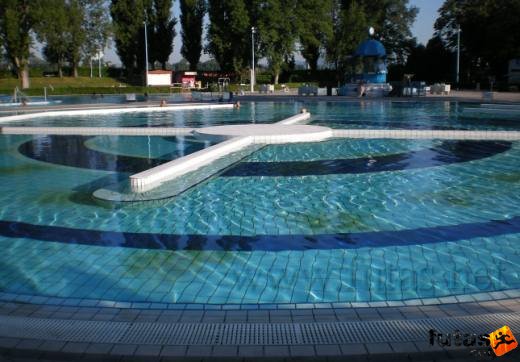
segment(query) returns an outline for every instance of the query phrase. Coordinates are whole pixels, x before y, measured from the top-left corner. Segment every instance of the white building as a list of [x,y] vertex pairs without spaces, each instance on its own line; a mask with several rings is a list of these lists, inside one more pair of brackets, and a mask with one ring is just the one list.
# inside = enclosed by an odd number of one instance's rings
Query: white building
[[152,86],[170,86],[172,83],[172,73],[171,71],[163,70],[150,70],[152,71],[148,71],[148,79],[147,85]]

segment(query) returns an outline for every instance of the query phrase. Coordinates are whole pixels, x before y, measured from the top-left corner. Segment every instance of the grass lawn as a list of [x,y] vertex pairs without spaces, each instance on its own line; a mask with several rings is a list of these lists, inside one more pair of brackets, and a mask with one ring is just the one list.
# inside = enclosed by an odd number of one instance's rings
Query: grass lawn
[[[169,87],[151,87],[133,86],[113,78],[107,77],[100,78],[80,77],[76,78],[70,77],[65,77],[61,78],[55,77],[32,77],[30,80],[30,88],[22,91],[29,96],[44,96],[44,87],[47,87],[47,95],[57,95],[88,94],[98,93],[96,94],[114,94],[137,93],[162,93],[179,92],[180,88],[171,90]],[[2,78],[0,81],[0,94],[12,95],[14,88],[21,85],[19,80],[14,78]],[[240,89],[249,90],[249,86],[240,87],[238,84],[230,84],[229,90],[235,92],[239,91]],[[285,85],[291,88],[296,88],[303,83],[289,83]],[[280,90],[282,85],[276,85],[275,89]],[[215,92],[218,88],[215,84],[214,88]],[[258,91],[259,86],[255,87]]]
[[[79,77],[78,78],[68,77],[59,78],[57,77],[32,77],[30,80],[30,88],[22,91],[29,96],[43,96],[44,92],[44,87],[47,87],[47,95],[53,95],[76,94],[89,94],[96,93],[100,94],[139,93],[169,93],[170,91],[169,87],[148,87],[132,86],[113,78],[107,77],[101,78]],[[11,95],[15,87],[20,86],[19,80],[14,78],[4,78],[0,80],[0,94],[6,94]]]

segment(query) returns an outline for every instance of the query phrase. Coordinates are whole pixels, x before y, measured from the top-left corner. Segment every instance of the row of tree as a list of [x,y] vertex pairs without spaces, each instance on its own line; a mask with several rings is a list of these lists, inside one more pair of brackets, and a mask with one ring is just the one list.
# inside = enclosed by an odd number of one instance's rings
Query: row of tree
[[[294,51],[300,51],[312,70],[317,69],[319,58],[343,72],[353,50],[367,35],[369,24],[377,29],[377,36],[382,39],[396,62],[407,58],[403,45],[411,41],[410,27],[418,10],[408,5],[408,0],[179,0],[182,44],[181,54],[189,63],[191,69],[195,69],[204,50],[217,61],[222,71],[244,74],[251,63],[251,28],[256,28],[255,49],[258,59],[263,58],[267,60],[276,82],[281,71],[294,61]],[[56,64],[60,77],[65,63],[69,64],[76,77],[80,59],[91,59],[106,46],[109,36],[113,38],[117,53],[129,76],[141,73],[145,62],[144,35],[146,26],[150,64],[158,63],[164,68],[172,52],[177,20],[172,13],[173,0],[113,0],[108,3],[103,0],[0,0],[0,32],[1,44],[21,79],[24,87],[28,87],[28,62],[32,33],[43,46],[42,53],[49,62]],[[209,19],[205,44],[203,37],[205,16]]]
[[[283,68],[294,62],[294,51],[300,51],[312,70],[316,70],[321,57],[341,73],[345,72],[349,58],[357,45],[366,37],[369,25],[377,29],[377,37],[382,38],[394,61],[405,61],[407,45],[413,40],[410,30],[418,9],[408,6],[408,0],[192,0],[180,0],[182,48],[180,52],[189,63],[191,69],[195,70],[203,51],[211,55],[218,63],[222,71],[244,75],[251,64],[252,53],[251,44],[253,27],[256,33],[254,46],[257,59],[266,58],[276,83]],[[172,1],[132,0],[112,0],[110,9],[113,21],[114,35],[117,51],[125,67],[130,74],[142,71],[144,63],[144,16],[148,17],[147,33],[152,34],[150,45],[152,62],[157,59],[163,66],[172,50],[170,46],[176,34],[174,28],[177,19],[168,17],[168,7]],[[208,18],[206,45],[203,46],[203,23],[206,13]]]
[[[202,53],[206,52],[216,61],[222,71],[245,75],[251,63],[252,28],[255,28],[254,47],[257,59],[265,58],[276,82],[281,71],[294,63],[294,53],[299,51],[312,70],[317,70],[319,62],[337,70],[339,80],[352,66],[351,55],[360,42],[367,37],[367,28],[372,25],[376,30],[375,38],[380,39],[386,47],[391,64],[399,64],[422,79],[448,77],[453,73],[453,55],[456,45],[457,31],[461,28],[462,79],[475,78],[475,74],[489,74],[502,75],[509,59],[520,56],[520,39],[517,34],[520,15],[520,0],[445,0],[435,24],[436,34],[426,47],[417,44],[410,31],[418,10],[410,5],[408,0],[179,0],[182,44],[181,54],[189,63],[191,69],[196,69]],[[75,76],[80,59],[91,59],[105,47],[110,36],[114,41],[116,50],[128,75],[136,75],[142,72],[145,63],[144,36],[146,26],[150,62],[165,67],[173,49],[177,19],[172,14],[173,0],[27,0],[0,0],[0,53],[9,58],[24,86],[28,88],[28,60],[32,38],[36,38],[43,46],[43,53],[48,61],[56,65],[61,76],[64,63],[70,64]],[[206,39],[203,39],[204,25],[207,16]]]
[[64,64],[70,63],[74,76],[78,76],[78,67],[81,59],[91,59],[105,48],[110,34],[110,21],[103,0],[0,0],[0,48],[3,48],[22,82],[22,88],[29,88],[29,57],[33,34],[43,46],[42,53],[49,62],[57,65],[59,74],[61,77]]
[[460,77],[459,84],[468,86],[493,81],[505,81],[508,73],[508,64],[511,59],[520,58],[520,0],[445,0],[439,11],[439,15],[435,23],[435,33],[425,46],[419,45],[412,47],[403,72],[414,74],[416,79],[425,80],[430,82],[443,81],[456,81],[456,57],[458,42],[458,38],[460,34]]
[[276,83],[281,70],[289,64],[294,63],[294,52],[299,51],[311,69],[316,71],[320,59],[334,67],[340,75],[346,72],[353,52],[360,42],[368,37],[367,30],[370,25],[376,29],[376,37],[382,39],[393,61],[399,62],[406,59],[406,45],[413,40],[410,29],[418,10],[409,6],[408,0],[212,0],[208,2],[209,20],[206,49],[226,71],[243,72],[251,62],[251,26],[257,30],[255,46],[258,56],[266,58]]

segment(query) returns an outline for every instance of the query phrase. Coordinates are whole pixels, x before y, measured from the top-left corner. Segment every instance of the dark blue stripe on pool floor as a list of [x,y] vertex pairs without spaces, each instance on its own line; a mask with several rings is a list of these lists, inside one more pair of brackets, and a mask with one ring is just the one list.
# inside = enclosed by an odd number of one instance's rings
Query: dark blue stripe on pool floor
[[[137,157],[113,154],[91,149],[85,146],[85,142],[91,138],[90,136],[72,136],[53,135],[37,137],[20,145],[18,149],[20,153],[29,158],[44,162],[79,168],[118,172],[137,173],[156,166],[182,156],[185,154],[189,154],[204,148],[204,144],[199,142],[193,142],[185,141],[185,150],[167,153],[155,158]],[[168,137],[165,139],[175,142],[176,137]]]
[[[364,173],[391,171],[431,167],[476,160],[493,156],[511,149],[512,143],[504,141],[467,141],[444,141],[440,146],[409,152],[372,157],[310,161],[252,162],[242,162],[224,172],[221,176],[293,176]],[[73,167],[119,172],[137,173],[181,156],[178,152],[169,153],[156,158],[145,158],[111,154],[87,148],[83,143],[91,137],[73,136],[45,136],[23,143],[19,148],[19,152],[27,157],[40,161]],[[203,148],[202,144],[195,142],[186,142],[186,148],[183,154],[188,154]]]
[[323,249],[350,249],[366,247],[400,246],[464,240],[479,237],[494,237],[503,235],[520,233],[520,215],[506,220],[494,220],[455,225],[419,228],[411,230],[381,231],[315,235],[240,236],[218,235],[178,235],[143,233],[134,233],[78,229],[63,227],[32,224],[21,222],[0,221],[0,236],[12,238],[27,238],[45,241],[113,247],[121,247],[147,249],[187,250],[240,250],[247,251],[256,250],[271,251],[294,250]]
[[512,147],[511,142],[489,141],[444,141],[440,146],[406,153],[350,159],[339,159],[308,161],[247,162],[241,162],[220,175],[226,177],[235,176],[296,176],[342,174],[354,174],[404,170],[431,167],[471,161],[490,157],[508,150]]

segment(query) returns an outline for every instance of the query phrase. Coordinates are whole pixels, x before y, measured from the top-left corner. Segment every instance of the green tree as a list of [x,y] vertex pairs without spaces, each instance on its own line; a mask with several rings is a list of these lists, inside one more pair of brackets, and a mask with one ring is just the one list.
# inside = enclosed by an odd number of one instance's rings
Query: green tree
[[463,58],[462,65],[465,73],[475,81],[481,81],[489,75],[500,77],[505,75],[509,59],[520,57],[520,40],[518,28],[520,16],[520,0],[503,0],[499,1],[485,0],[446,0],[439,10],[439,16],[435,24],[436,33],[443,39],[447,48],[454,51],[456,46],[457,30],[460,25],[461,32],[461,45]]
[[367,26],[371,26],[375,28],[376,32],[376,38],[381,40],[384,45],[391,60],[398,63],[403,64],[406,60],[410,47],[414,42],[411,32],[411,27],[414,22],[418,12],[417,8],[409,5],[409,0],[342,0],[344,8],[348,8],[352,2],[356,2],[363,7],[366,16]]
[[207,52],[211,54],[218,63],[222,71],[233,71],[239,73],[247,67],[250,59],[250,17],[245,4],[244,0],[212,0],[208,2],[208,13],[210,22],[207,31]]
[[180,20],[182,28],[181,32],[182,40],[182,46],[181,53],[185,59],[189,62],[189,70],[196,70],[199,62],[202,50],[203,21],[206,10],[206,5],[205,0],[180,0],[180,9],[181,11]]
[[110,20],[107,14],[106,8],[104,0],[82,0],[82,5],[84,8],[85,14],[83,27],[85,34],[85,40],[82,47],[82,55],[89,61],[91,70],[91,78],[92,76],[92,59],[101,51],[106,47],[110,33]]
[[153,0],[152,14],[149,14],[150,24],[153,30],[149,35],[151,39],[150,44],[150,59],[153,65],[156,61],[160,63],[163,69],[166,69],[166,63],[168,60],[170,55],[173,51],[173,41],[176,35],[175,26],[177,22],[176,18],[171,16],[172,0]]
[[[112,0],[110,7],[110,12],[112,19],[113,38],[116,46],[116,50],[128,76],[132,77],[139,71],[144,69],[145,60],[144,37],[144,28],[145,14],[153,14],[151,0]],[[148,35],[154,32],[151,23],[149,15],[147,20],[148,28]]]
[[347,4],[336,3],[332,12],[333,26],[334,28],[332,34],[327,40],[327,58],[329,62],[333,64],[338,76],[338,81],[342,81],[345,76],[348,72],[352,72],[352,56],[358,46],[367,36],[367,22],[364,7],[360,5],[357,1],[351,1]]
[[85,39],[85,33],[83,29],[84,17],[84,9],[78,0],[46,0],[34,2],[38,4],[36,12],[38,21],[35,24],[35,30],[38,38],[44,45],[43,53],[48,61],[57,64],[59,76],[63,77],[63,67],[68,60],[73,70],[74,77],[78,77],[78,69],[81,53],[81,48]]
[[258,12],[258,34],[261,54],[267,58],[270,68],[274,78],[274,83],[277,84],[283,65],[287,63],[291,59],[294,48],[296,36],[296,25],[297,27],[296,14],[297,2],[294,0],[267,0],[259,2],[257,10]]
[[29,88],[29,60],[31,40],[30,33],[33,27],[34,21],[34,17],[32,12],[33,2],[28,0],[0,0],[0,37],[8,57],[16,72],[23,89]]
[[445,46],[442,40],[439,36],[435,36],[429,40],[426,46],[421,44],[414,46],[411,50],[404,68],[404,73],[409,74],[414,74],[414,79],[425,81],[429,83],[442,82],[446,82],[451,81],[453,60],[452,54]]
[[300,51],[303,57],[308,63],[311,70],[316,70],[318,65],[318,61],[324,46],[326,39],[330,38],[333,32],[331,15],[333,4],[333,0],[303,0],[298,2],[296,10],[298,31],[300,47]]
[[37,1],[38,6],[36,12],[38,20],[35,24],[35,30],[38,40],[44,44],[43,50],[43,54],[48,62],[56,64],[60,78],[63,77],[63,67],[67,59],[69,43],[68,34],[68,15],[65,0],[49,0],[47,1]]
[[69,0],[66,4],[66,9],[68,14],[67,31],[67,60],[69,61],[72,68],[73,75],[76,79],[78,76],[78,68],[81,58],[81,50],[86,38],[86,35],[83,27],[85,19],[85,10],[79,0]]

